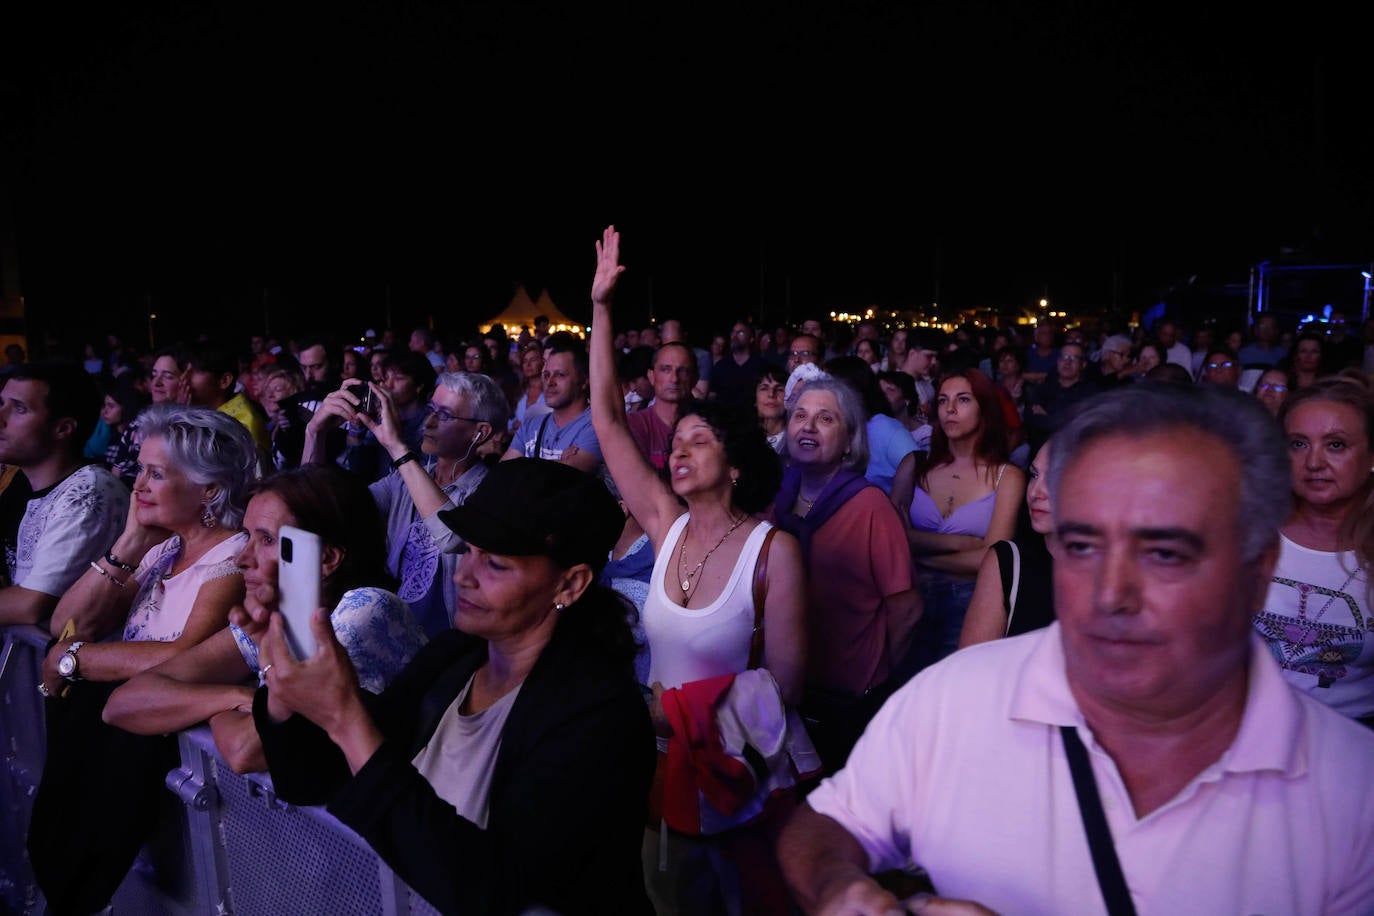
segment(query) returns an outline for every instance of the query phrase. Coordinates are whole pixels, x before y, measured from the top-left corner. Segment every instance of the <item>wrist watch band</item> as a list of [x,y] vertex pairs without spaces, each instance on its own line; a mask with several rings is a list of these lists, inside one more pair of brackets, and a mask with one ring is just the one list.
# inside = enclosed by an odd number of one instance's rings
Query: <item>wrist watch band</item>
[[389,464],[393,470],[398,469],[405,464],[411,461],[418,461],[418,456],[412,451],[408,451],[394,460]]
[[79,673],[79,664],[76,652],[84,645],[84,641],[74,641],[63,654],[59,660],[57,669],[60,676],[69,681],[77,681],[82,679]]

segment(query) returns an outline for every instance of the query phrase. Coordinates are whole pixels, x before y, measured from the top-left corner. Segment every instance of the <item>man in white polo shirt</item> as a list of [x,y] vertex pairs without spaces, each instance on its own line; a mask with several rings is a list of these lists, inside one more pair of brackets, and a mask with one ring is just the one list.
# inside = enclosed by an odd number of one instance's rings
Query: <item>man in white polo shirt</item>
[[[971,648],[924,672],[894,696],[869,726],[843,771],[817,788],[783,834],[779,852],[792,889],[809,913],[892,913],[898,902],[867,875],[912,864],[925,867],[948,912],[1059,913],[1257,913],[1367,913],[1374,896],[1374,733],[1286,686],[1270,654],[1249,633],[1277,555],[1277,531],[1287,511],[1288,463],[1279,431],[1250,398],[1214,385],[1186,391],[1149,385],[1101,396],[1057,435],[1049,476],[1056,514],[1053,544],[1057,622],[1048,629]],[[1093,798],[1100,802],[1097,869],[1084,823]],[[1091,778],[1074,778],[1069,761],[1080,752]]]

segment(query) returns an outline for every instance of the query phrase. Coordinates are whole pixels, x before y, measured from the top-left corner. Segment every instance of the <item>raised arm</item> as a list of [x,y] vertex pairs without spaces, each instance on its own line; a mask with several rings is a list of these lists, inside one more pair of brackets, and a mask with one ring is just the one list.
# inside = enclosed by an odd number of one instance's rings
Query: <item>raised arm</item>
[[142,525],[137,520],[137,499],[130,499],[124,529],[109,551],[122,566],[113,565],[103,557],[94,561],[100,570],[88,568],[58,601],[52,615],[51,631],[54,636],[61,636],[70,622],[74,638],[85,640],[100,639],[112,633],[125,619],[139,586],[126,566],[137,568],[149,550],[169,537],[171,532]]
[[640,453],[628,429],[616,374],[611,307],[615,287],[624,268],[619,262],[619,233],[609,226],[596,246],[597,266],[592,286],[593,313],[590,346],[591,404],[592,420],[605,462],[629,510],[648,535],[656,551],[660,548],[669,528],[681,511],[676,497]]
[[[353,422],[358,415],[359,400],[347,389],[358,382],[350,380],[344,382],[342,387],[326,396],[311,417],[305,428],[301,465],[327,463],[325,440],[328,433],[339,425]],[[349,440],[351,444],[357,444],[362,440],[350,431]]]
[[[365,414],[357,414],[359,421],[372,431],[378,442],[393,461],[406,454],[408,448],[402,437],[401,427],[391,395],[385,388],[368,382],[378,406],[379,420],[375,421]],[[448,504],[448,497],[425,469],[421,461],[414,460],[405,462],[397,471],[421,518],[427,518]],[[483,438],[474,444],[474,448],[492,435],[492,429],[489,423],[477,423]]]

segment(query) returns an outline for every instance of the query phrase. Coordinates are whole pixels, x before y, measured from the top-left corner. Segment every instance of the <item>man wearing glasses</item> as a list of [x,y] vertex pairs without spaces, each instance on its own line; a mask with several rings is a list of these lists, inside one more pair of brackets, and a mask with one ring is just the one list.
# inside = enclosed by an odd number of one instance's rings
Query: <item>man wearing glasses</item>
[[1065,342],[1059,349],[1056,375],[1035,388],[1029,399],[1031,409],[1027,424],[1032,454],[1063,421],[1072,407],[1100,391],[1099,387],[1085,378],[1086,354],[1081,344]]
[[808,334],[800,334],[791,340],[786,362],[786,369],[789,375],[800,365],[805,364],[821,365],[823,360],[823,344],[820,339]]
[[1235,388],[1239,385],[1240,372],[1239,361],[1237,357],[1224,348],[1212,348],[1208,352],[1202,364],[1200,382],[1219,385],[1230,388]]
[[1099,358],[1099,376],[1097,380],[1098,385],[1107,391],[1129,380],[1133,368],[1130,364],[1130,353],[1132,346],[1130,338],[1124,335],[1114,335],[1107,338],[1103,343]]
[[[369,429],[385,452],[392,472],[369,487],[386,527],[388,570],[400,583],[396,593],[408,603],[415,618],[430,637],[451,628],[451,611],[457,599],[453,578],[463,543],[440,519],[437,512],[462,504],[484,478],[487,469],[478,456],[483,445],[506,428],[509,410],[503,392],[494,380],[479,374],[457,372],[441,374],[430,400],[422,410],[424,418],[419,454],[405,443],[401,419],[391,392],[375,383],[368,385],[376,404],[377,419],[359,411],[360,400],[346,388],[331,393],[320,407],[338,420],[358,423]],[[316,459],[319,435],[308,430],[303,461]]]

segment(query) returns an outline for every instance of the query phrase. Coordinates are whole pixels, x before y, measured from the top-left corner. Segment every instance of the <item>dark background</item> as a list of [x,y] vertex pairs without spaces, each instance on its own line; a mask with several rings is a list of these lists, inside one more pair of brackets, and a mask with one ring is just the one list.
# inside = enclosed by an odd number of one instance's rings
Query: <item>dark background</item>
[[609,220],[624,231],[627,318],[682,316],[702,332],[747,314],[768,322],[837,309],[1021,305],[1045,295],[1070,312],[1144,310],[1187,282],[1244,282],[1252,264],[1281,255],[1367,263],[1374,255],[1367,22],[1309,10],[1273,19],[1212,5],[917,3],[708,4],[496,2],[184,3],[8,4],[0,19],[0,164],[31,328],[73,346],[118,327],[141,343],[151,302],[161,342],[207,330],[290,332],[320,325],[350,336],[391,319],[399,329],[431,320],[449,338],[502,309],[519,282],[584,319],[594,239]]

